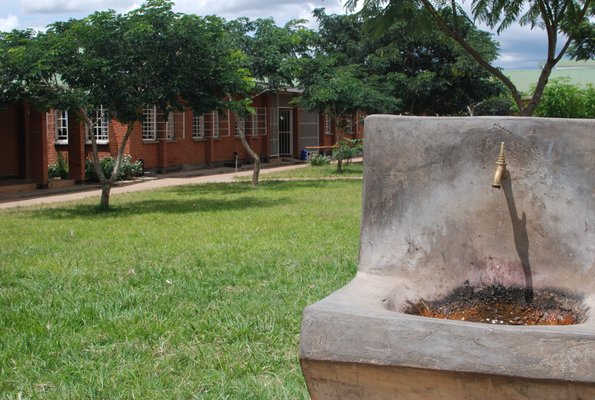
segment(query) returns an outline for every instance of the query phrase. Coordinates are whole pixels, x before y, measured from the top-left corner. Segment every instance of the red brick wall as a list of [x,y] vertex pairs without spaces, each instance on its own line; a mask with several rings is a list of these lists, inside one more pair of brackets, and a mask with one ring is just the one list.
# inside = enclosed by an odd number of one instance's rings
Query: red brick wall
[[143,142],[142,137],[142,124],[137,123],[129,139],[129,153],[132,157],[133,161],[141,159],[143,160],[145,168],[149,169],[158,167],[158,158],[159,142]]
[[[348,134],[339,129],[341,136],[350,139],[362,139],[364,136],[364,129],[363,118],[367,115],[363,112],[359,111],[353,114],[354,119],[357,120],[357,123],[353,125],[352,133]],[[335,144],[335,134],[337,130],[336,121],[334,120],[331,121],[331,129],[332,135],[328,135],[324,133],[324,119],[321,115],[319,122],[320,142],[320,146],[331,146]]]
[[[84,141],[82,153],[78,148],[79,144],[78,135],[84,139],[84,127],[76,123],[74,115],[69,114],[69,144],[56,144],[55,139],[55,133],[51,117],[48,124],[47,113],[42,113],[42,122],[44,126],[44,133],[47,139],[47,164],[50,165],[56,162],[59,154],[70,164],[76,165],[77,173],[76,179],[80,179],[79,165],[84,165],[86,159],[91,159],[92,155],[92,145],[88,142]],[[123,138],[127,127],[113,120],[109,124],[109,144],[98,144],[98,150],[100,158],[110,155],[116,157],[118,148]],[[130,144],[126,145],[125,154],[130,154]],[[77,160],[70,160],[75,156]]]
[[[102,158],[109,155],[116,157],[119,146],[125,134],[126,130],[126,126],[121,124],[117,121],[111,120],[109,124],[109,144],[98,144],[98,149],[99,157]],[[92,156],[92,144],[85,142],[85,158],[90,160]],[[125,154],[130,154],[130,139],[124,151]]]
[[25,121],[26,141],[25,145],[26,159],[28,164],[26,167],[26,175],[28,179],[42,187],[48,184],[48,165],[47,152],[43,150],[47,147],[45,128],[45,113],[37,111],[27,105],[25,111],[27,117]]
[[[178,131],[174,140],[160,140],[153,142],[146,142],[142,140],[140,123],[135,130],[130,141],[130,153],[134,159],[142,159],[146,169],[172,168],[179,166],[200,166],[228,162],[233,160],[234,152],[238,154],[239,160],[248,160],[249,156],[243,147],[240,138],[235,135],[234,116],[229,115],[229,125],[226,120],[221,122],[220,137],[208,137],[201,139],[194,139],[192,135],[192,111],[187,109],[184,116],[185,120],[183,135]],[[250,135],[247,139],[253,149],[257,154],[267,156],[268,148],[268,136],[251,137]],[[257,105],[263,104],[260,100]]]
[[[59,145],[55,143],[53,125],[47,123],[46,114],[36,112],[28,107],[24,108],[25,114],[21,113],[17,105],[12,105],[0,111],[0,177],[16,176],[23,175],[41,184],[47,183],[47,165],[56,162],[59,152],[72,165],[76,165],[79,176],[80,163],[90,156],[92,149],[90,144],[84,143],[80,151],[80,140],[69,140],[69,145]],[[203,166],[232,161],[235,151],[240,159],[248,161],[250,157],[244,149],[239,138],[235,136],[234,119],[233,114],[221,124],[220,138],[207,137],[196,141],[192,136],[192,110],[187,110],[185,114],[184,133],[177,131],[175,139],[170,141],[143,142],[141,134],[141,124],[137,123],[124,152],[131,155],[134,160],[142,159],[146,169],[173,168],[180,166]],[[261,95],[254,98],[253,106],[267,108],[266,118],[267,136],[248,136],[247,140],[258,155],[268,157],[270,135],[270,110],[268,106],[269,95]],[[112,119],[110,123],[110,136],[109,144],[99,146],[100,158],[110,154],[115,156],[127,128]],[[332,146],[335,142],[334,135],[325,135],[322,116],[320,122],[320,146]],[[298,113],[294,112],[294,153],[299,142],[298,131],[299,126]],[[345,135],[350,138],[363,138],[363,124],[358,123],[354,128],[354,134]],[[24,129],[28,131],[24,143],[25,149],[20,148],[18,129]],[[75,135],[78,128],[73,119],[69,135]],[[23,124],[19,125],[19,118],[26,116]],[[355,118],[360,119],[364,114],[358,113]],[[336,127],[333,121],[333,132]],[[78,160],[70,160],[74,156]]]
[[18,122],[19,115],[18,104],[8,106],[4,109],[0,109],[0,177],[15,177],[19,175],[19,165],[20,161],[19,154],[18,130],[19,120]]

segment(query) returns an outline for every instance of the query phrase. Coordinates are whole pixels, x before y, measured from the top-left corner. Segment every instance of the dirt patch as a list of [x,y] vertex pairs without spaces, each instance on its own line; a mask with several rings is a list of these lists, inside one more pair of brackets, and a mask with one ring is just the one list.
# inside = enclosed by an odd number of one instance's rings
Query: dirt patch
[[586,310],[579,299],[563,293],[554,289],[546,289],[532,290],[498,285],[478,287],[464,285],[442,299],[431,301],[421,299],[414,301],[408,301],[403,312],[408,314],[436,318],[496,324],[517,325],[571,325],[581,323],[586,319]]

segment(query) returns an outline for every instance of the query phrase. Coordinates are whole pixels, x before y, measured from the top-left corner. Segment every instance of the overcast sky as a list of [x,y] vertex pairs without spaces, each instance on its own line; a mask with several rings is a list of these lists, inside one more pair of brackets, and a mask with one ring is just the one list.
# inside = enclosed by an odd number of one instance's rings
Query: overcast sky
[[[55,21],[83,17],[94,11],[112,8],[120,12],[125,12],[139,6],[143,0],[0,0],[0,31],[29,28],[40,29]],[[300,18],[312,20],[311,12],[314,8],[325,7],[328,14],[345,12],[342,6],[345,0],[311,0],[306,2],[299,0],[177,0],[175,9],[179,12],[207,15],[214,14],[229,19],[245,16],[250,18],[273,17],[278,24],[283,24],[291,19]],[[506,68],[537,68],[540,61],[544,59],[547,46],[545,33],[538,29],[533,31],[516,26],[509,29],[495,38],[500,44],[500,57],[496,65]]]

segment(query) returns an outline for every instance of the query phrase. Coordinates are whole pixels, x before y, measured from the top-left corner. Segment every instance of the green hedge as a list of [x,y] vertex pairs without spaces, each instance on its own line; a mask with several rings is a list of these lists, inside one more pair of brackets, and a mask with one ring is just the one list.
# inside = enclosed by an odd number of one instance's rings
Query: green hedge
[[[128,180],[137,177],[142,176],[143,172],[143,167],[141,161],[139,160],[132,162],[132,157],[129,155],[123,155],[117,180]],[[100,164],[104,174],[107,179],[111,177],[116,161],[115,157],[107,156],[100,160]],[[87,159],[85,165],[85,177],[87,181],[95,182],[99,180],[92,160]]]

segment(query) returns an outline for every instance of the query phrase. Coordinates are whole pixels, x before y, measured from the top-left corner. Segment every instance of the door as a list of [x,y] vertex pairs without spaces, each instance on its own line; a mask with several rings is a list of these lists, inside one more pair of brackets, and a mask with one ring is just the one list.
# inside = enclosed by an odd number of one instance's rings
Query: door
[[292,142],[292,128],[293,124],[292,117],[292,109],[290,108],[280,107],[278,110],[278,123],[279,145],[279,155],[291,156],[292,154],[293,143]]
[[270,119],[269,152],[269,156],[274,157],[279,157],[279,117],[278,108],[271,108],[269,113]]

